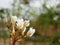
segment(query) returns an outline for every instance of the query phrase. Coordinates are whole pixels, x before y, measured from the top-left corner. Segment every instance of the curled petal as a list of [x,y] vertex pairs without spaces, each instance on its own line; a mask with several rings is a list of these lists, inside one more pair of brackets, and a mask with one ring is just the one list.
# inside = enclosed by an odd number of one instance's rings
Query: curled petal
[[29,20],[25,20],[24,23],[24,24],[27,28],[30,24],[29,22],[31,22]]

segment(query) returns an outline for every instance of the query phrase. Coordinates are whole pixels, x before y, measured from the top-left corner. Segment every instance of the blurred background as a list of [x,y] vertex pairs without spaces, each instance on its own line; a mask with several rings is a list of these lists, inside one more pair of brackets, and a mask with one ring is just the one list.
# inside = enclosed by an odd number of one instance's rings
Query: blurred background
[[7,27],[4,25],[5,19],[5,17],[8,17],[9,19],[9,16],[14,15],[18,16],[17,17],[30,20],[30,24],[31,22],[30,26],[31,28],[31,26],[35,28],[36,30],[35,34],[30,38],[23,44],[20,44],[20,42],[16,43],[16,45],[60,45],[60,0],[0,0],[0,45],[10,45],[9,35]]

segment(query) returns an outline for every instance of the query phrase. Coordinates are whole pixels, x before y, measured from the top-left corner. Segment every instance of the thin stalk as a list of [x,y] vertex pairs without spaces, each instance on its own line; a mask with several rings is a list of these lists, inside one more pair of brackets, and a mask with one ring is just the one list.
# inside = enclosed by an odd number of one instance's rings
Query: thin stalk
[[16,40],[13,40],[13,41],[12,45],[15,45],[16,44]]

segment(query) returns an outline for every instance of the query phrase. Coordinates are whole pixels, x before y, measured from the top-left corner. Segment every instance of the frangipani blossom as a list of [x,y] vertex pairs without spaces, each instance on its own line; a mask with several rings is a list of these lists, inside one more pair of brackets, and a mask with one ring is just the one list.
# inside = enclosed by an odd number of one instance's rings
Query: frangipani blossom
[[31,27],[27,33],[27,36],[30,37],[35,33],[35,29],[32,28]]
[[17,19],[17,17],[15,16],[11,16],[11,23],[14,24],[16,23]]

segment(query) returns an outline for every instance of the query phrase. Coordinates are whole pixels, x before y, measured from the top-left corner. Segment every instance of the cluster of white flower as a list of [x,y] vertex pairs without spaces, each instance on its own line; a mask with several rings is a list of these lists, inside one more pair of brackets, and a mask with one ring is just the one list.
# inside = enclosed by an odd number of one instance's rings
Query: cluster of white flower
[[25,36],[25,34],[26,28],[30,25],[30,21],[29,20],[25,20],[17,18],[17,16],[11,16],[10,20],[12,21],[10,21],[12,25],[12,31],[11,29],[12,36],[14,34],[15,36],[17,31],[18,35],[20,32],[20,36],[30,37],[35,33],[35,29],[34,29],[31,27],[27,32]]

